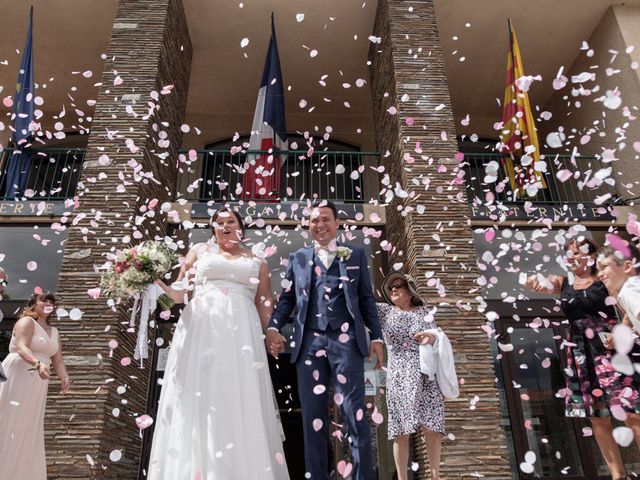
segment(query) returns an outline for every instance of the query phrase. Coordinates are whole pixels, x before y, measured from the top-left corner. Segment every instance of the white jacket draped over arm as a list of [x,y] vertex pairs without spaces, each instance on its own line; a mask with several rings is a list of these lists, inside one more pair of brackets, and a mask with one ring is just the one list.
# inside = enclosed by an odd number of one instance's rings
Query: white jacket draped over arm
[[419,346],[421,372],[429,377],[430,380],[436,379],[439,387],[444,397],[448,399],[458,398],[459,394],[458,381],[453,357],[453,353],[450,341],[444,332],[440,328],[427,330],[425,331],[432,334],[436,337],[434,344],[427,344]]

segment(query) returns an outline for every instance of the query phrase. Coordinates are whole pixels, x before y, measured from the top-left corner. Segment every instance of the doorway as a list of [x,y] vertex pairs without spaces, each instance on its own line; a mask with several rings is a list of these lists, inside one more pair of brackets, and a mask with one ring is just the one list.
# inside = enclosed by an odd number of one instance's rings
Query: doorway
[[[512,436],[516,467],[513,478],[520,479],[540,478],[554,480],[566,479],[585,480],[610,479],[606,465],[592,434],[590,422],[586,419],[564,417],[564,400],[555,394],[566,385],[562,369],[565,365],[564,352],[560,347],[566,334],[564,319],[559,312],[554,315],[548,313],[552,309],[540,306],[532,311],[547,310],[542,317],[519,317],[519,321],[507,316],[496,321],[497,342],[503,346],[496,349],[496,357],[499,363],[498,373],[501,392],[507,404],[509,425]],[[633,442],[629,447],[620,449],[629,472],[639,471],[640,453]],[[522,465],[526,458],[535,460],[530,467]],[[614,427],[619,425],[614,420]]]
[[[297,380],[295,366],[290,361],[290,342],[287,342],[288,351],[281,355],[277,361],[269,357],[269,366],[286,440],[283,447],[291,479],[304,478],[304,448],[300,404],[297,392]],[[289,254],[302,247],[310,241],[293,228],[276,225],[270,225],[261,229],[246,229],[246,246],[250,248],[262,242],[275,249],[275,253],[266,259],[272,275],[271,280],[274,297],[280,294],[282,288],[280,274],[285,270],[281,263],[281,259],[287,259]],[[151,378],[146,413],[155,418],[161,391],[160,380],[164,374],[164,368],[175,326],[179,318],[180,308],[176,306],[169,321],[158,320],[156,329]],[[375,285],[379,284],[378,272],[385,269],[386,265],[382,263],[386,257],[380,254],[379,244],[383,237],[377,238],[366,237],[359,228],[348,232],[340,231],[345,236],[339,240],[362,247],[370,260],[371,273]],[[143,443],[139,475],[138,479],[145,479],[150,455],[153,432],[153,426],[144,431]],[[211,236],[211,229],[192,229],[188,234],[188,247],[209,240]],[[292,324],[283,327],[282,333],[286,336],[292,336]],[[335,457],[339,457],[341,452],[335,451]],[[379,444],[378,448],[385,448]]]

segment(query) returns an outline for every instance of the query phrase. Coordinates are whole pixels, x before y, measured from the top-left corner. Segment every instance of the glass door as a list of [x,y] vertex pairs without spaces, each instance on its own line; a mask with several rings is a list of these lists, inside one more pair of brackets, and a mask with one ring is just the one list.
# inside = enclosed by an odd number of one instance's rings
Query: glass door
[[[291,479],[304,478],[304,456],[300,402],[297,392],[297,380],[295,366],[290,361],[290,348],[287,341],[287,351],[276,361],[269,356],[270,371],[285,435],[284,450]],[[263,241],[269,248],[275,248],[275,253],[266,259],[272,275],[271,280],[274,297],[281,292],[281,273],[286,270],[280,261],[288,258],[289,254],[309,243],[300,232],[275,225],[260,229],[247,229],[245,244],[248,249]],[[153,362],[153,374],[151,380],[147,413],[155,418],[161,390],[160,384],[175,324],[179,318],[180,308],[175,306],[170,322],[158,320],[155,332],[155,348]],[[385,271],[384,257],[379,248],[380,239],[365,238],[360,229],[345,233],[341,230],[341,240],[364,248],[371,263],[370,270],[375,285],[379,285],[379,279],[373,272]],[[149,460],[153,431],[152,427],[144,431],[143,450],[139,479],[146,478],[146,466]],[[198,243],[208,241],[211,237],[211,229],[194,229],[189,232],[189,239],[187,243],[191,246]],[[334,448],[331,454],[330,464],[334,463],[334,459],[342,456],[334,441]],[[291,323],[282,330],[284,336],[292,335]]]
[[[513,476],[520,479],[538,478],[549,479],[609,479],[608,470],[591,432],[590,423],[587,419],[572,419],[564,416],[564,400],[555,394],[566,385],[562,369],[565,365],[564,352],[560,346],[565,337],[562,322],[555,319],[547,323],[539,319],[522,319],[518,320],[499,320],[496,324],[499,360],[504,384],[504,394],[507,404],[518,473]],[[629,472],[636,470],[638,457],[637,447],[633,444],[627,448],[620,448]]]

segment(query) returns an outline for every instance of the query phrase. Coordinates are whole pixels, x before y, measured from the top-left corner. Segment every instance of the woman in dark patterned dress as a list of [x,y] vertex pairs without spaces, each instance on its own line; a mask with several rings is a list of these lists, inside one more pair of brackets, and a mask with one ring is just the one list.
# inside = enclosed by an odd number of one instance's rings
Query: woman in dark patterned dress
[[624,418],[627,426],[633,430],[636,442],[640,446],[640,375],[627,376],[615,370],[611,363],[613,353],[604,347],[599,332],[610,332],[618,322],[615,309],[606,303],[609,293],[603,283],[597,279],[595,261],[597,246],[586,238],[580,237],[567,243],[566,250],[570,273],[568,277],[551,275],[543,281],[535,275],[528,278],[524,287],[537,292],[559,294],[561,307],[569,323],[568,336],[564,347],[566,351],[566,365],[563,371],[566,378],[566,388],[559,393],[565,397],[565,415],[571,417],[590,418],[594,435],[614,480],[627,478],[618,446],[613,436],[611,417]]
[[420,372],[419,344],[423,342],[433,344],[436,336],[425,331],[437,328],[433,317],[416,293],[415,286],[410,278],[400,273],[392,273],[385,278],[382,288],[385,298],[393,305],[378,303],[378,312],[388,354],[387,386],[386,395],[388,410],[388,437],[393,440],[393,453],[399,480],[407,480],[408,454],[408,441],[411,434],[422,431],[425,437],[432,479],[439,480],[441,438],[444,433],[444,399],[436,381],[429,381],[427,376]]

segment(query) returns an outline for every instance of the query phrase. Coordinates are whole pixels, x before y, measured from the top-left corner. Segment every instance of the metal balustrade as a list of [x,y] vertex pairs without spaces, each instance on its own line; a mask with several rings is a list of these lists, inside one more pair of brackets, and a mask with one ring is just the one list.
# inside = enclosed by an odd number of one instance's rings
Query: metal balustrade
[[[80,176],[86,150],[78,148],[47,148],[45,149],[30,149],[31,160],[26,187],[27,199],[32,200],[63,200],[74,196]],[[0,163],[1,167],[0,174],[0,201],[15,200],[6,195],[7,189],[6,180],[8,161],[14,149],[7,148],[3,150]],[[24,193],[20,193],[18,197],[23,198]]]
[[[182,152],[179,162],[181,170],[177,197],[197,201],[214,201],[237,200],[274,201],[299,200],[306,198],[317,198],[352,203],[363,203],[368,201],[363,192],[368,166],[378,166],[380,154],[373,152],[335,151],[317,151],[310,154],[306,151],[281,151],[273,154],[267,151],[246,151],[233,154],[228,150],[198,150],[196,158],[190,160],[186,152]],[[269,161],[267,170],[272,170],[265,178],[260,172],[250,173],[251,163],[261,156]],[[247,170],[251,180],[264,181],[270,191],[259,193],[247,183]],[[378,181],[376,177],[375,184],[377,189]]]
[[[518,204],[526,202],[552,204],[593,204],[597,197],[603,197],[604,201],[614,202],[618,200],[618,194],[613,180],[614,176],[610,176],[609,180],[602,181],[595,178],[596,172],[611,167],[612,164],[603,162],[600,158],[592,156],[546,155],[542,157],[547,163],[547,172],[543,174],[547,187],[539,190],[535,196],[531,197],[525,194],[515,197],[501,163],[508,155],[488,153],[465,153],[464,158],[469,202],[473,202],[474,197],[485,199],[488,192],[493,193],[498,202]],[[500,164],[497,181],[491,183],[485,183],[486,165],[492,161],[496,161]],[[562,170],[567,170],[572,173],[571,177],[562,182],[556,175]],[[503,185],[504,189],[500,191],[499,185]]]

